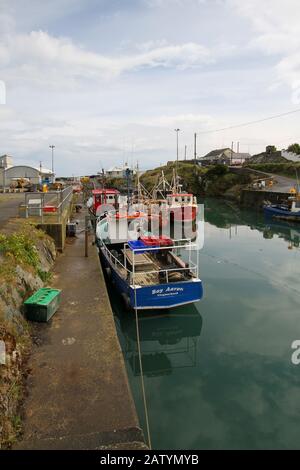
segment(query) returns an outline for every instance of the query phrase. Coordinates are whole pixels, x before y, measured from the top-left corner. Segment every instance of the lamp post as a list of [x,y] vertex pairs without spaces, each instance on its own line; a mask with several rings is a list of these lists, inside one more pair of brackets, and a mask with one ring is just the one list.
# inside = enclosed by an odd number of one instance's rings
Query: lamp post
[[50,150],[51,148],[52,156],[52,177],[54,183],[54,151],[55,145],[49,145]]
[[178,164],[179,152],[178,139],[178,135],[180,130],[178,127],[177,129],[175,129],[176,134],[177,150],[177,162]]

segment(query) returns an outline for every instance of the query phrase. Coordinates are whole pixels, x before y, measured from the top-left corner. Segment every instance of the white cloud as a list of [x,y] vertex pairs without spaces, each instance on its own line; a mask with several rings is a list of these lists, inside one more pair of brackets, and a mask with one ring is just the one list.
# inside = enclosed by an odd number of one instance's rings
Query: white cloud
[[4,75],[21,81],[30,79],[41,82],[44,80],[47,86],[52,80],[54,84],[68,80],[75,81],[81,78],[105,79],[120,75],[120,74],[145,68],[154,68],[158,67],[184,69],[201,66],[213,60],[209,51],[206,47],[192,42],[178,45],[162,43],[144,46],[144,50],[131,55],[111,56],[106,56],[87,50],[80,46],[73,43],[72,39],[61,37],[55,37],[43,31],[33,31],[28,34],[19,34],[7,36],[0,44],[0,62]]
[[298,52],[300,47],[300,2],[297,0],[287,0],[284,2],[281,0],[247,0],[247,2],[242,2],[238,0],[229,0],[229,3],[236,8],[239,13],[249,19],[253,25],[256,36],[250,41],[250,47],[254,48],[261,51],[266,54],[275,57],[277,61],[274,71],[277,76],[273,77],[279,79],[294,89],[300,79],[300,53]]
[[[0,107],[0,129],[1,153],[12,153],[18,161],[43,161],[46,167],[49,156],[49,143],[56,144],[57,166],[59,173],[79,173],[98,171],[100,158],[108,167],[132,156],[132,147],[136,148],[134,154],[145,168],[170,159],[176,155],[174,127],[180,127],[180,155],[184,154],[184,146],[188,145],[188,155],[192,153],[194,133],[256,119],[277,111],[276,107],[286,103],[286,83],[291,84],[295,97],[299,95],[297,80],[299,40],[297,19],[299,8],[294,12],[289,7],[289,0],[281,9],[278,1],[193,0],[54,0],[50,2],[9,0],[0,0],[4,14],[0,14],[0,80],[6,81],[7,105]],[[199,154],[204,154],[213,148],[229,146],[240,139],[242,149],[258,151],[273,140],[281,139],[282,122],[272,121],[261,126],[199,136]],[[296,126],[291,117],[286,135],[296,134]]]

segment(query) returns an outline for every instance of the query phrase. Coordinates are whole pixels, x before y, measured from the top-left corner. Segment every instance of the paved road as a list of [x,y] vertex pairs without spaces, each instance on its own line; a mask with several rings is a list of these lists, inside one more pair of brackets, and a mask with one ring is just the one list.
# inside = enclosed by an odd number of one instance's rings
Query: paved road
[[[271,177],[274,179],[274,183],[273,187],[268,187],[265,189],[266,191],[275,192],[289,193],[290,189],[294,187],[298,188],[297,187],[297,182],[296,177],[292,178],[275,174],[269,173],[264,172],[253,169],[251,169],[247,170],[253,174],[257,174],[257,178]],[[235,172],[236,173],[241,173],[245,171],[245,168],[237,167],[231,167]]]
[[22,193],[16,193],[10,194],[6,193],[8,194],[0,194],[0,229],[4,226],[6,222],[9,218],[18,216],[18,208],[21,203],[24,202],[24,194]]
[[274,184],[272,188],[268,189],[272,192],[280,192],[287,193],[289,192],[291,188],[296,187],[297,189],[297,182],[296,178],[291,178],[283,176],[275,175],[271,175],[269,176],[273,176],[274,180]]

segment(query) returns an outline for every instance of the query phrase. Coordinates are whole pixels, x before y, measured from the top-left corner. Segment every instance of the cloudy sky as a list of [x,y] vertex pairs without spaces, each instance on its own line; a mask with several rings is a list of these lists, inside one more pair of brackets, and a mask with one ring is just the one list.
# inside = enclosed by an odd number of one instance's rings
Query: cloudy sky
[[137,163],[144,169],[176,157],[176,139],[174,128],[180,128],[180,156],[184,155],[185,144],[189,158],[193,151],[193,133],[198,132],[198,153],[200,157],[210,150],[239,141],[241,151],[257,153],[270,143],[284,149],[290,142],[300,140],[299,130],[300,112],[254,125],[218,132],[209,131],[295,110],[300,107],[300,0],[44,0],[0,0],[0,80],[6,84],[6,104],[0,104],[0,154],[13,154],[15,163],[50,166],[49,144],[55,144],[56,173],[60,175],[93,173],[123,162]]

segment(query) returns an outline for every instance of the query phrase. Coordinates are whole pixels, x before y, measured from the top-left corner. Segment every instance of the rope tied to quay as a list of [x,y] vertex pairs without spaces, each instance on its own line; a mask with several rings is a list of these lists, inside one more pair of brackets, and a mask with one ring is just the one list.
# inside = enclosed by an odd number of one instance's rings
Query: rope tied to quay
[[136,289],[134,284],[134,291],[135,307],[134,305],[135,315],[136,328],[137,342],[138,350],[139,362],[141,381],[142,394],[144,407],[145,418],[146,424],[147,434],[148,446],[151,451],[152,448],[150,429],[147,401],[145,389],[143,369],[142,360],[140,340],[139,324],[138,319],[138,311],[137,306]]

